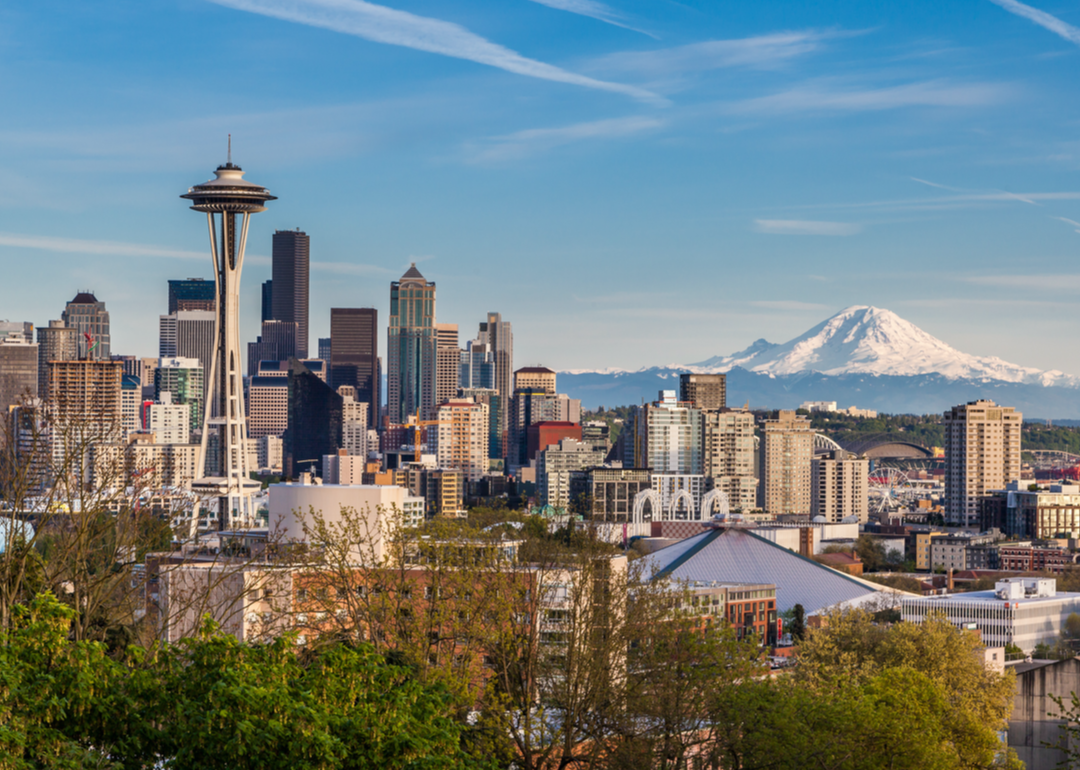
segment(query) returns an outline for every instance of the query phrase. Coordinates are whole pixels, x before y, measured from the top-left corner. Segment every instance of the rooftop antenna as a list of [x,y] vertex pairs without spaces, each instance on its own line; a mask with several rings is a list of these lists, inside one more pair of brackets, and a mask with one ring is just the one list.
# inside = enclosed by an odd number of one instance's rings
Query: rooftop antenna
[[227,163],[229,165],[231,165],[231,132],[228,136],[228,142]]

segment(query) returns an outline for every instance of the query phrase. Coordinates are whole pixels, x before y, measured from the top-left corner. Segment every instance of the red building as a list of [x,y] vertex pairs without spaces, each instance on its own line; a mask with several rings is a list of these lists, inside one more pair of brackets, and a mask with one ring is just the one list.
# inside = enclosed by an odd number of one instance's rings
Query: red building
[[1075,564],[1075,556],[1066,550],[1058,548],[1042,548],[1019,545],[1015,546],[1000,546],[999,551],[999,557],[1000,569],[1009,571],[1056,572],[1061,572],[1066,568]]
[[537,454],[541,451],[565,438],[571,438],[580,441],[582,437],[582,430],[581,425],[577,423],[558,421],[537,422],[527,428],[527,456],[526,461],[530,461],[536,458]]

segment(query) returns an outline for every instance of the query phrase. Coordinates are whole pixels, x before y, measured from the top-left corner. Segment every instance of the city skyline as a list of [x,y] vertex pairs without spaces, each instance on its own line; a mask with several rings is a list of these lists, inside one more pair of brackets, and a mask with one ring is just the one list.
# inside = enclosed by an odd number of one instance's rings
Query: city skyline
[[[311,278],[311,339],[328,335],[330,307],[374,306],[389,318],[385,287],[413,261],[443,289],[438,320],[469,328],[478,315],[497,307],[516,325],[518,360],[561,369],[641,366],[735,352],[759,337],[783,341],[844,306],[866,304],[891,308],[964,351],[1080,375],[1080,352],[1058,349],[1057,340],[1080,331],[1072,290],[1080,283],[1075,258],[1080,218],[1072,74],[1080,48],[1080,11],[1060,3],[976,2],[962,12],[922,3],[889,9],[837,3],[826,10],[782,2],[765,9],[610,3],[602,20],[535,3],[350,4],[334,19],[316,18],[319,4],[305,0],[290,18],[274,0],[217,3],[184,0],[147,12],[128,2],[109,2],[107,13],[60,2],[5,12],[0,67],[24,75],[2,80],[7,110],[0,153],[0,254],[9,270],[0,315],[45,326],[80,288],[93,289],[113,313],[113,352],[146,356],[155,348],[150,320],[161,313],[167,280],[211,276],[200,237],[171,205],[172,192],[224,158],[226,133],[234,133],[237,161],[282,195],[281,205],[252,231],[242,310],[244,341],[255,340],[273,230],[300,227],[315,236]],[[237,74],[266,73],[228,110],[215,106],[217,87],[197,55],[179,72],[173,54],[210,48]],[[419,51],[417,30],[429,30],[439,45]],[[269,70],[258,51],[285,51]],[[375,31],[369,15],[379,13],[393,22]],[[95,45],[88,41],[139,40],[139,45]]]

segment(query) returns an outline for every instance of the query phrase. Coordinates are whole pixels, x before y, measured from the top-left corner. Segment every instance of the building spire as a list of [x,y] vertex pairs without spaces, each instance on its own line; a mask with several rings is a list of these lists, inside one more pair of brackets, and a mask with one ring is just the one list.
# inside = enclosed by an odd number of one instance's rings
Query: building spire
[[227,164],[231,166],[231,132],[228,136]]

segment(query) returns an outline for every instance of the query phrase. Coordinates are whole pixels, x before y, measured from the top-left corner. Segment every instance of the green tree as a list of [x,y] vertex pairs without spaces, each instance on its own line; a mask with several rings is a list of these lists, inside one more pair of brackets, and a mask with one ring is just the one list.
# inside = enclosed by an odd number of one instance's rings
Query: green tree
[[806,629],[805,624],[805,608],[797,602],[792,609],[792,619],[789,631],[794,642],[798,642],[802,641],[804,637]]
[[932,616],[921,624],[902,623],[886,626],[877,625],[870,614],[860,609],[828,615],[826,627],[812,632],[800,647],[799,664],[794,674],[796,682],[818,693],[837,692],[848,683],[867,683],[892,669],[909,669],[927,678],[940,692],[948,707],[942,716],[942,725],[954,750],[964,766],[983,767],[991,765],[1000,747],[996,731],[1003,729],[1012,707],[1014,685],[1012,671],[1002,675],[988,669],[984,663],[981,644],[976,636],[956,630],[944,617]]

